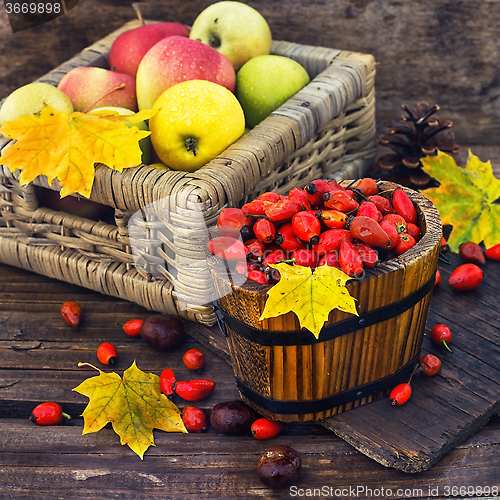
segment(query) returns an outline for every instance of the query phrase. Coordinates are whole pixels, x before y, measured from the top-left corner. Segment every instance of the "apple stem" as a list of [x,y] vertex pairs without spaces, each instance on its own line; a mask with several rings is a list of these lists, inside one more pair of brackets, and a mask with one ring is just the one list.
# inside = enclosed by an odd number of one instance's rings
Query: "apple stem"
[[195,157],[197,153],[196,152],[197,141],[196,140],[192,138],[189,138],[185,140],[185,143],[187,150],[192,152]]
[[209,46],[216,49],[220,47],[221,46],[221,42],[219,38],[215,37],[211,37],[209,40]]
[[132,3],[132,5],[134,9],[141,24],[141,25],[145,25],[146,24],[143,17],[140,8],[140,4],[137,2]]
[[109,95],[115,91],[125,88],[126,85],[127,84],[123,83],[118,86],[113,88],[107,92],[101,97],[89,106],[83,111],[84,114],[91,110],[96,104]]

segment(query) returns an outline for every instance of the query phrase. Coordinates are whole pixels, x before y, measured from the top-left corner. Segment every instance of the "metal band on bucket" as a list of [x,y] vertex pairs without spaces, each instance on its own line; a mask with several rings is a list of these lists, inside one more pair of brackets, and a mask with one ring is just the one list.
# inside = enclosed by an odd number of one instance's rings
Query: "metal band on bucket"
[[318,340],[308,330],[288,331],[273,331],[257,329],[238,320],[221,309],[214,299],[213,306],[218,324],[224,336],[227,336],[226,325],[235,332],[253,342],[265,346],[276,346],[309,345],[327,341],[400,315],[422,300],[434,288],[436,271],[423,286],[399,301],[367,312],[324,327],[321,331]]
[[392,388],[399,384],[407,381],[418,364],[420,353],[397,371],[385,377],[357,387],[321,399],[313,400],[291,401],[276,400],[265,397],[244,385],[237,377],[236,380],[236,385],[242,396],[246,398],[262,408],[276,414],[309,414],[321,412],[347,404],[359,399],[367,397]]

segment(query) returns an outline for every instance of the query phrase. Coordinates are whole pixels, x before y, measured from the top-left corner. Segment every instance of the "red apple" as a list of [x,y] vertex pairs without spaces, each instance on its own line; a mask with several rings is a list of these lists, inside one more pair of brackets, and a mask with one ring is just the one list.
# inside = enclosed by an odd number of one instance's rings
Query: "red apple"
[[161,22],[152,24],[143,25],[125,32],[118,36],[110,48],[109,61],[110,68],[118,72],[127,74],[135,78],[139,64],[143,57],[148,51],[152,47],[158,42],[166,37],[175,35],[189,37],[190,30],[187,26],[174,22]]
[[[78,67],[69,71],[60,81],[57,88],[61,90],[68,96],[74,107],[75,111],[83,111],[106,106],[123,107],[137,112],[136,88],[135,79],[129,75],[96,67]],[[124,88],[111,91],[122,84],[126,84]]]
[[139,109],[151,109],[159,96],[167,89],[175,84],[189,80],[207,80],[225,87],[234,93],[236,77],[233,65],[226,57],[213,48],[198,41],[178,36],[172,36],[162,40],[152,47],[143,58],[139,66],[136,79],[137,89],[137,97]]

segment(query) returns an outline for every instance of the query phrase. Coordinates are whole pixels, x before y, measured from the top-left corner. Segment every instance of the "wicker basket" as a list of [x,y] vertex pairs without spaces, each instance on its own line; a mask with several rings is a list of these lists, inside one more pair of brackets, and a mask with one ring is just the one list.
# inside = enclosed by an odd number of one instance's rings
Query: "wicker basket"
[[[440,217],[432,203],[422,195],[411,190],[406,190],[417,207],[422,238],[415,246],[400,256],[386,261],[374,269],[367,269],[364,278],[348,282],[347,287],[351,295],[356,298],[359,317],[335,309],[331,311],[327,322],[317,339],[308,331],[301,328],[294,312],[260,321],[270,287],[247,281],[236,287],[223,261],[216,257],[208,257],[214,281],[219,325],[226,336],[237,385],[244,400],[261,414],[279,421],[306,421],[323,419],[370,402],[385,396],[397,384],[408,381],[419,359],[437,266],[442,234]],[[379,188],[388,198],[398,185],[388,182],[379,182]]]
[[[221,208],[239,205],[269,189],[286,194],[293,186],[303,186],[317,177],[356,178],[363,176],[376,155],[375,135],[374,58],[370,55],[276,41],[272,45],[272,53],[293,58],[305,67],[311,78],[310,83],[269,117],[216,158],[197,172],[166,171],[143,165],[120,173],[98,164],[91,199],[113,211],[112,220],[96,221],[40,206],[37,196],[37,186],[58,190],[58,186],[49,186],[45,177],[39,177],[31,185],[19,186],[18,173],[12,174],[6,166],[0,166],[0,260],[5,263],[135,302],[151,310],[173,314],[211,326],[216,319],[211,305],[213,286],[206,262],[204,244],[208,227],[215,223]],[[38,80],[56,85],[65,73],[77,66],[106,66],[111,44],[120,33],[138,25],[132,21]],[[0,148],[8,147],[10,141],[0,135]]]

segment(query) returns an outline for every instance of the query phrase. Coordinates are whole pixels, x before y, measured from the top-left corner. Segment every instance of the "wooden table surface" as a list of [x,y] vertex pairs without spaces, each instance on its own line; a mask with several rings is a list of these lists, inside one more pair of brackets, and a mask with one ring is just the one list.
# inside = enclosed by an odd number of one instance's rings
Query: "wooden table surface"
[[[206,353],[207,361],[203,376],[213,379],[217,385],[213,395],[199,404],[208,414],[216,403],[239,398],[230,364],[226,360],[195,340],[196,325],[186,325],[193,334],[171,352],[159,353],[141,340],[128,337],[116,323],[135,317],[147,318],[152,313],[135,304],[9,266],[0,264],[0,498],[103,499],[189,499],[193,498],[233,499],[309,497],[332,498],[498,498],[500,463],[500,417],[494,414],[482,428],[450,451],[427,471],[410,474],[379,464],[319,424],[286,424],[280,436],[268,441],[259,441],[249,435],[230,436],[217,434],[210,428],[201,434],[183,434],[154,431],[156,446],[149,449],[142,460],[126,446],[121,446],[117,435],[108,427],[95,434],[82,435],[83,420],[80,416],[88,400],[71,389],[95,373],[90,367],[78,368],[78,362],[98,363],[95,350],[101,341],[112,341],[119,349],[119,360],[112,370],[121,373],[135,360],[141,370],[158,374],[165,368],[172,368],[181,380],[192,376],[182,364],[182,354],[189,348],[197,346]],[[303,469],[295,490],[268,490],[259,480],[256,469],[259,456],[268,446],[279,443],[291,446],[302,455]],[[73,418],[59,427],[38,427],[28,420],[31,411],[40,401],[58,401]],[[77,300],[85,311],[80,328],[72,329],[63,322],[58,309],[64,300]],[[496,148],[477,148],[473,151],[483,160],[500,158]],[[499,289],[496,282],[487,289],[487,297],[494,302]],[[470,311],[460,310],[457,315],[468,315]],[[183,402],[177,398],[176,403],[182,408]]]

